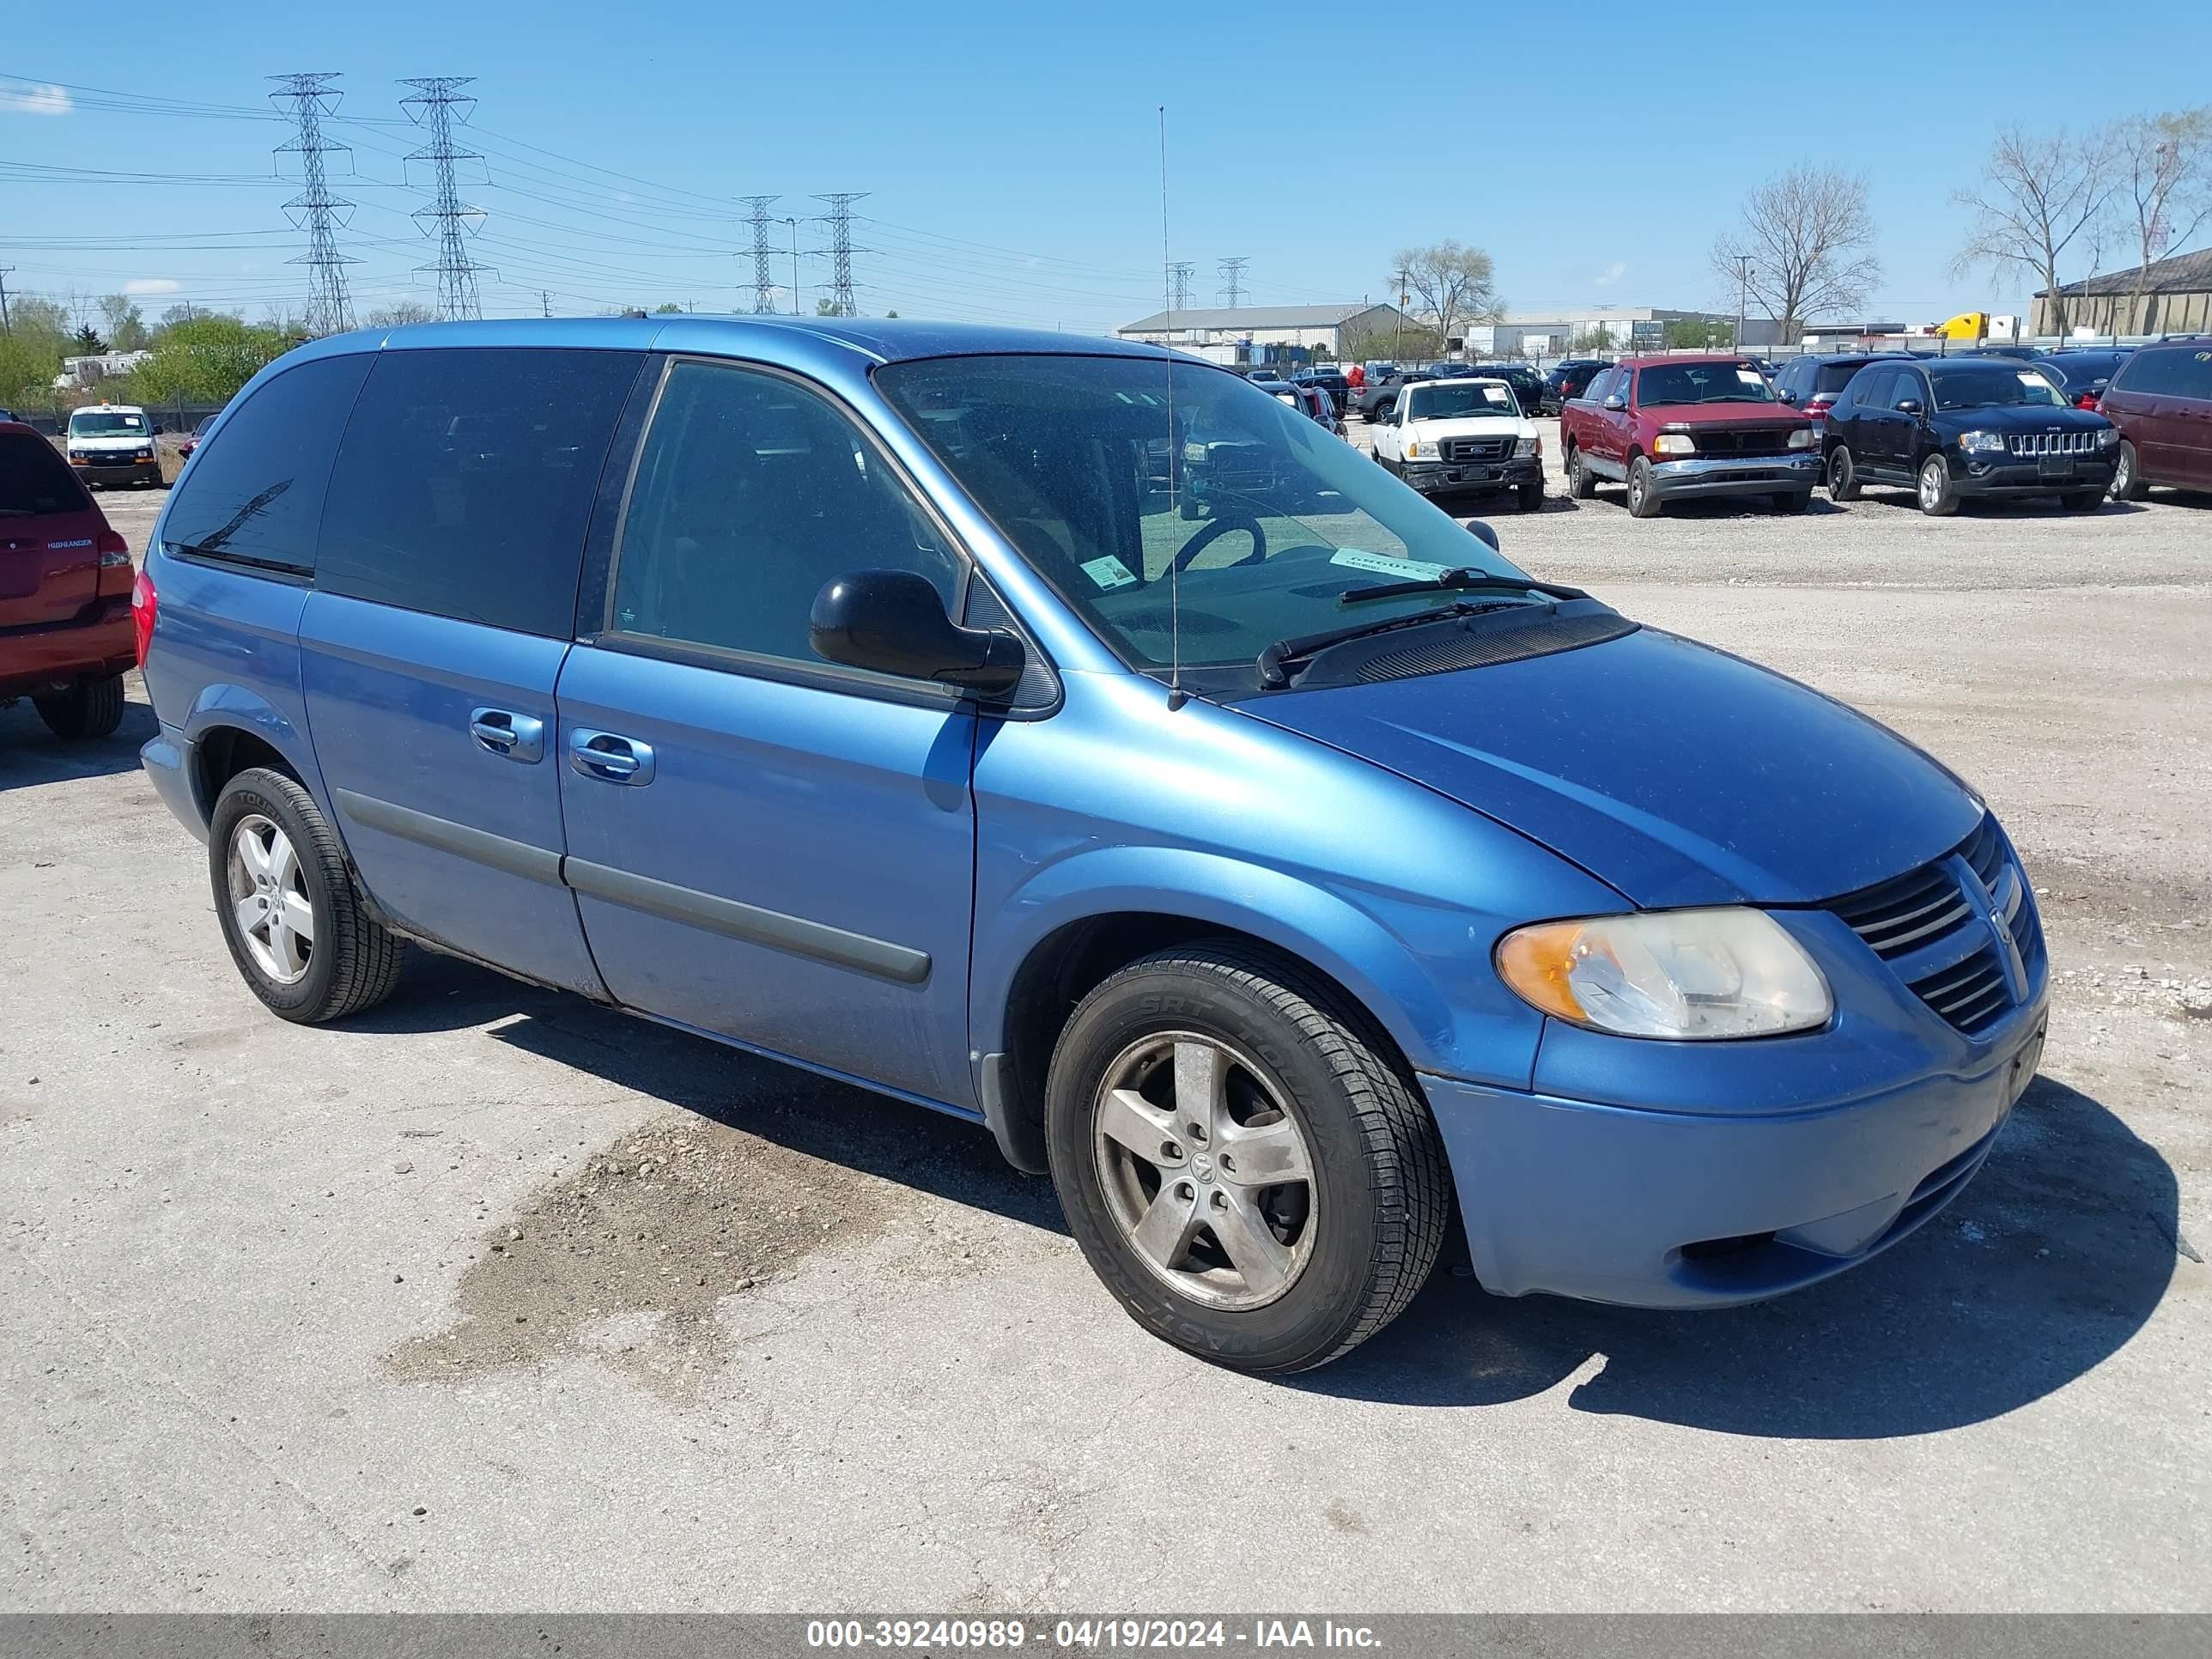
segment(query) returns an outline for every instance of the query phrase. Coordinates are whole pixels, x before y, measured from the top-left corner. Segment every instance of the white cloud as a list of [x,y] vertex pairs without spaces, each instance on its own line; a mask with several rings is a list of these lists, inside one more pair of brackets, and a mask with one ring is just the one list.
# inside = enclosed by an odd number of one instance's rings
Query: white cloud
[[1625,274],[1627,268],[1624,262],[1615,260],[1608,264],[1594,280],[1595,285],[1602,287],[1613,285]]
[[146,278],[129,281],[124,285],[124,292],[129,295],[143,297],[165,295],[179,292],[181,284],[175,280],[164,278]]
[[0,111],[39,115],[59,116],[70,113],[74,106],[68,91],[62,86],[46,83],[22,82],[0,86]]

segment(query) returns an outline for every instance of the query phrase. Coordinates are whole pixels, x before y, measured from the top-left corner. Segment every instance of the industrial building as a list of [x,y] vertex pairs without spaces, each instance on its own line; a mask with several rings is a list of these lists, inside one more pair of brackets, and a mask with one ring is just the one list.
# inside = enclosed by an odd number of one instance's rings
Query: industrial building
[[[2063,299],[2069,331],[2076,335],[2137,337],[2212,331],[2212,248],[2154,261],[2147,269],[2120,271],[2060,286],[2056,293]],[[2050,290],[2034,295],[2031,332],[2039,337],[2057,334],[2057,318]]]
[[1364,303],[1178,309],[1155,313],[1116,329],[1119,338],[1170,346],[1226,365],[1307,361],[1318,354],[1340,360],[1346,338],[1391,335],[1402,325],[1419,326],[1392,305]]
[[[1465,332],[1465,353],[1471,357],[1526,357],[1555,359],[1574,351],[1626,352],[1662,349],[1667,325],[1675,322],[1725,324],[1733,331],[1736,318],[1717,313],[1626,306],[1584,304],[1509,308],[1498,323],[1470,326]],[[1761,319],[1747,319],[1739,349],[1752,349],[1771,343],[1775,325]]]

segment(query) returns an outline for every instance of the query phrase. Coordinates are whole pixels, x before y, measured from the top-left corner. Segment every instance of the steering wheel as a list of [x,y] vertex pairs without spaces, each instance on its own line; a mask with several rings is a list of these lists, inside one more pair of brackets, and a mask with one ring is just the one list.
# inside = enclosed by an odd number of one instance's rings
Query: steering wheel
[[1224,534],[1241,530],[1249,533],[1254,544],[1252,552],[1224,568],[1253,563],[1265,558],[1267,546],[1265,532],[1256,516],[1246,512],[1237,512],[1213,519],[1175,555],[1171,566],[1176,572],[1186,571],[1198,555]]

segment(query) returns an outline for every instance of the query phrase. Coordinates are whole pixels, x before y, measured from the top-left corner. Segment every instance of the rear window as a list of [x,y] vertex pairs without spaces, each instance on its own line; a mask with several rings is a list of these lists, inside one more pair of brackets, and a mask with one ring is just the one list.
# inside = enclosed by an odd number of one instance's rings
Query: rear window
[[316,534],[334,455],[349,409],[374,358],[366,353],[316,359],[288,370],[263,384],[227,416],[220,429],[198,448],[182,475],[163,523],[166,545],[206,556],[235,559],[305,574],[314,568]]
[[319,590],[529,634],[566,639],[570,634],[587,521],[612,434],[641,362],[641,354],[592,350],[483,348],[382,351],[357,401],[337,457],[324,519],[316,583]]
[[0,434],[0,519],[12,519],[82,509],[89,504],[80,484],[48,440],[35,434]]
[[2212,401],[2212,348],[2192,346],[2145,348],[2136,352],[2113,383],[2118,388],[2136,392]]
[[1819,365],[1813,390],[1813,396],[1839,394],[1858,372],[1863,364],[1853,362],[1846,364],[1824,363]]

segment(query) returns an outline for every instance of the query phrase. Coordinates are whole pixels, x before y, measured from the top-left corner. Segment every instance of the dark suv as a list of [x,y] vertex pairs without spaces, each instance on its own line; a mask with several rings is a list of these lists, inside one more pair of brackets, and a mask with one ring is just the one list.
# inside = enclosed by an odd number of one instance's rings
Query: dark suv
[[2047,375],[2017,360],[1962,357],[1915,362],[1875,362],[1861,369],[1829,413],[1822,445],[1826,482],[1832,500],[1853,500],[1865,483],[1913,487],[1923,514],[1951,515],[1966,496],[2058,495],[2069,512],[2094,511],[2112,480],[2119,434],[2103,416],[2071,407]]
[[1891,352],[1837,355],[1832,356],[1800,356],[1783,364],[1772,380],[1779,399],[1799,409],[1813,421],[1816,433],[1823,428],[1828,412],[1857,372],[1871,362],[1907,359],[1908,354]]
[[1569,359],[1558,363],[1544,377],[1545,392],[1541,406],[1547,412],[1557,413],[1566,400],[1582,396],[1594,379],[1610,365],[1602,361]]
[[2212,489],[2212,336],[2156,343],[2142,348],[2116,373],[2098,408],[2118,427],[2120,435],[2111,486],[2115,500],[2140,500],[2148,485],[2160,484],[2200,490]]

